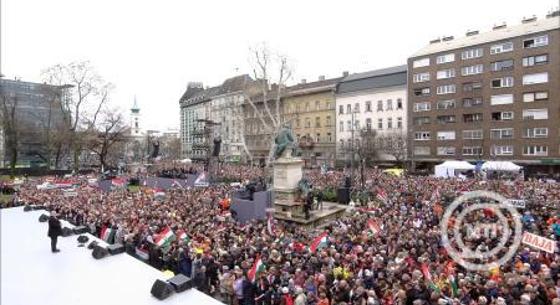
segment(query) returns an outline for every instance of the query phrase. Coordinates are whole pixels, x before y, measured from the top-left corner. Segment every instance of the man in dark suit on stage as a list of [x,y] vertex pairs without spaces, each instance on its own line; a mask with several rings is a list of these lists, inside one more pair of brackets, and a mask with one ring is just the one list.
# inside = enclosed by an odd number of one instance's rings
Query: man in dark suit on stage
[[57,240],[58,236],[62,235],[62,229],[60,220],[56,217],[57,215],[55,211],[52,211],[48,221],[49,228],[48,231],[48,235],[51,239],[51,250],[54,254],[61,251],[56,247],[57,243]]

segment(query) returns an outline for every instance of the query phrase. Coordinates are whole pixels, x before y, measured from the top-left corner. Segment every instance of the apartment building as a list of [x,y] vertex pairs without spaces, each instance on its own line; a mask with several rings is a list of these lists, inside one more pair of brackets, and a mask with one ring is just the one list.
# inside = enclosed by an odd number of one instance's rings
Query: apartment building
[[[407,66],[403,65],[348,75],[337,85],[336,94],[336,128],[337,160],[350,160],[349,153],[359,140],[359,131],[364,129],[375,130],[378,138],[389,136],[406,137],[407,115]],[[395,161],[395,151],[379,147],[378,159],[388,161]]]
[[504,24],[496,25],[488,32],[468,31],[464,37],[456,38],[452,36],[434,40],[414,54],[408,59],[409,140],[410,152],[415,161],[433,163],[446,159],[483,160],[511,160],[527,167],[542,168],[548,165],[560,164],[560,19],[556,11],[541,19],[534,17],[523,19],[520,24],[512,26]]
[[284,114],[285,120],[291,124],[294,133],[296,137],[302,152],[302,158],[305,162],[306,166],[319,166],[323,164],[334,166],[336,148],[335,109],[335,98],[334,91],[337,83],[342,79],[341,77],[328,79],[321,75],[316,82],[308,82],[304,79],[298,84],[287,88],[283,100]]

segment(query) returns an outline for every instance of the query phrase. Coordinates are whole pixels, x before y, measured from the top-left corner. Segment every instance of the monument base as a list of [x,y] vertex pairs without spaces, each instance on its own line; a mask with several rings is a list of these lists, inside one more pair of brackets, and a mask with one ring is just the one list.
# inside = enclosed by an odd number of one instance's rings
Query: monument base
[[346,210],[347,206],[329,202],[323,202],[323,209],[311,210],[309,219],[306,219],[303,210],[303,205],[298,203],[281,205],[275,204],[275,213],[274,217],[279,220],[294,223],[306,227],[318,227],[329,223],[343,216]]

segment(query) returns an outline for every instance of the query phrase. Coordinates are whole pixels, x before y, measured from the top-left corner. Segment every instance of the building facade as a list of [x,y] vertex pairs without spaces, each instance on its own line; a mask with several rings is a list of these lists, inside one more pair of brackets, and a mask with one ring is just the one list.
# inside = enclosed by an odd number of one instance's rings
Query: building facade
[[[64,86],[54,86],[46,84],[27,82],[16,80],[0,79],[0,127],[1,131],[0,136],[0,166],[6,167],[10,165],[11,151],[10,145],[15,142],[9,140],[9,136],[15,136],[17,144],[17,166],[23,167],[44,166],[53,161],[52,152],[56,133],[61,130],[65,130],[67,121],[61,104],[65,98],[66,91]],[[13,124],[15,133],[5,129],[7,121],[16,122]],[[12,107],[15,107],[15,114],[13,119],[9,118]],[[1,117],[6,114],[6,118]]]
[[521,24],[510,27],[504,24],[495,27],[489,32],[470,31],[462,38],[445,37],[434,41],[414,54],[408,61],[409,105],[408,109],[411,153],[415,161],[438,162],[445,159],[486,160],[511,160],[522,165],[532,165],[560,163],[560,136],[559,132],[560,108],[560,18],[556,12],[542,19],[532,18],[522,20]]
[[[351,150],[359,140],[359,134],[361,130],[374,130],[378,138],[391,136],[400,137],[405,137],[407,130],[407,65],[399,66],[349,75],[339,82],[336,91],[336,126],[337,160],[349,160]],[[398,151],[383,150],[380,146],[377,158],[381,160],[396,160],[404,152]]]
[[319,166],[323,164],[334,166],[336,154],[335,103],[335,97],[334,92],[336,85],[342,78],[325,79],[324,76],[320,76],[318,81],[309,83],[304,80],[299,84],[287,88],[286,93],[283,99],[284,117],[286,122],[289,122],[297,139],[306,166]]

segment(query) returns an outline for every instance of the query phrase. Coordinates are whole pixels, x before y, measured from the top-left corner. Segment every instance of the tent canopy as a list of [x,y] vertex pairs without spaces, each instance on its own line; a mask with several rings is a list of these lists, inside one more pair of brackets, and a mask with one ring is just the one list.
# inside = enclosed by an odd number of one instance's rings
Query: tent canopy
[[192,163],[192,160],[188,158],[180,160],[181,163],[188,164]]
[[513,163],[514,162],[506,161],[488,161],[483,164],[481,168],[482,170],[497,171],[519,171],[522,167]]
[[447,160],[441,164],[435,166],[435,177],[455,177],[460,171],[474,170],[475,166],[466,161]]

